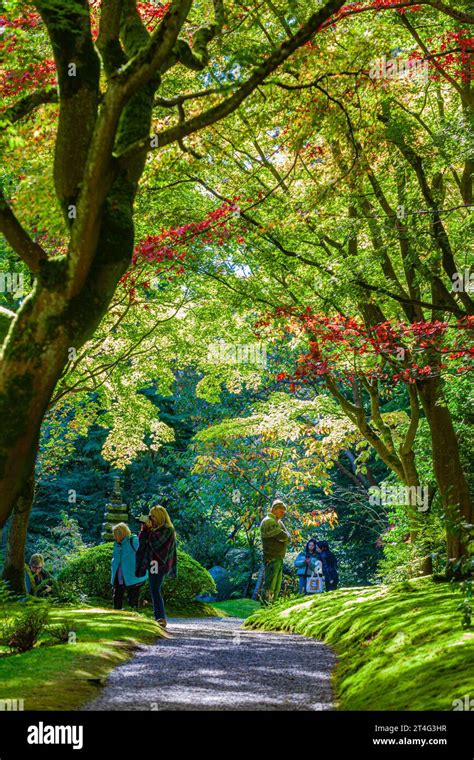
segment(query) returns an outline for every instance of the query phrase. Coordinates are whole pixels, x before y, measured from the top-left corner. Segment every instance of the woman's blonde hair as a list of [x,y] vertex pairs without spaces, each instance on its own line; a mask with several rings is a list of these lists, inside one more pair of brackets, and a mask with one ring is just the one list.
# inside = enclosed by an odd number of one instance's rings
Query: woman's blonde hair
[[44,558],[42,554],[37,553],[32,555],[29,562],[30,566],[40,567],[44,567],[45,562]]
[[122,522],[115,525],[112,530],[114,536],[118,537],[123,540],[125,538],[131,536],[131,531],[127,524]]
[[169,515],[166,509],[162,506],[158,505],[150,509],[149,516],[155,518],[156,528],[160,528],[165,526],[174,529],[174,527],[172,523]]

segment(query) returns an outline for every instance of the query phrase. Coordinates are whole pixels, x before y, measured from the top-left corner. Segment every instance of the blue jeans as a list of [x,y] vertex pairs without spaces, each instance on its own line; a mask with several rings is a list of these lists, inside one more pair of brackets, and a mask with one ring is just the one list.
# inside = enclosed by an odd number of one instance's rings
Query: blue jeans
[[306,594],[306,587],[307,579],[304,575],[300,575],[298,576],[299,582],[299,594]]
[[165,607],[163,597],[161,591],[162,586],[166,573],[161,572],[155,573],[149,572],[149,578],[150,588],[153,604],[155,620],[166,619]]

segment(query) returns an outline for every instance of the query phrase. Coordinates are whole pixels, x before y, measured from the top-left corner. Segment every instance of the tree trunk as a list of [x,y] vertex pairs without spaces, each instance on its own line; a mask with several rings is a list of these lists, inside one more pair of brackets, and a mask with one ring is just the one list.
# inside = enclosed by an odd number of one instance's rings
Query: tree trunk
[[252,595],[252,599],[254,600],[258,600],[261,588],[262,588],[263,583],[264,579],[265,567],[263,563],[262,562],[257,579],[256,585],[254,591]]
[[25,594],[25,550],[28,526],[34,497],[34,476],[32,473],[26,481],[13,509],[7,543],[6,554],[3,572],[3,580],[8,582],[12,591],[19,594]]
[[[421,488],[415,461],[415,455],[412,448],[406,453],[400,451],[400,455],[406,479],[405,483],[409,490],[410,499],[410,503],[407,507],[410,527],[410,539],[413,545],[418,541],[420,531],[423,526],[423,522],[427,515],[426,512],[420,512],[416,497],[412,498],[413,493],[411,488]],[[431,575],[433,571],[431,555],[422,557],[416,565],[415,564],[409,573],[413,577]]]
[[468,555],[466,538],[463,534],[462,522],[472,524],[474,515],[467,481],[461,461],[458,441],[450,412],[442,396],[442,388],[440,379],[435,377],[419,382],[419,392],[431,432],[433,466],[446,517],[448,561],[451,565],[457,560]]

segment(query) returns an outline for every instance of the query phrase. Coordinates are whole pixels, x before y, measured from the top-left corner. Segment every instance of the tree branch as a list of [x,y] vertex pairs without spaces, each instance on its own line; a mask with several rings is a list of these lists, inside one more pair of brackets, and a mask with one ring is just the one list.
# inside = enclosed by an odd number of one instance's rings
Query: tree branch
[[120,35],[121,19],[125,0],[108,0],[108,2],[102,2],[101,8],[99,32],[96,42],[97,47],[101,55],[103,61],[105,73],[109,76],[117,69],[126,64],[127,58],[122,48],[120,41]]
[[234,94],[216,106],[194,117],[183,123],[178,124],[155,135],[152,140],[141,140],[131,145],[116,157],[125,158],[131,154],[146,148],[163,147],[216,122],[234,112],[249,95],[296,50],[309,41],[327,19],[341,7],[345,0],[330,0],[327,4],[317,12],[312,15],[309,19],[291,39],[287,40],[259,66],[244,84],[240,86]]
[[159,26],[151,36],[147,45],[139,48],[138,53],[122,68],[117,71],[111,78],[119,87],[122,94],[128,98],[158,73],[160,69],[166,62],[178,40],[178,36],[192,6],[192,0],[174,0]]
[[325,27],[330,24],[337,23],[347,17],[357,14],[367,12],[380,12],[414,7],[422,5],[429,6],[462,23],[474,24],[474,15],[452,8],[437,0],[406,0],[406,2],[395,2],[390,5],[386,5],[378,7],[371,5],[364,7],[356,7],[352,10],[349,4],[346,10],[334,19],[329,19]]
[[31,113],[42,104],[58,103],[58,95],[57,88],[52,85],[43,89],[37,90],[22,98],[3,112],[2,116],[7,119],[11,124],[15,123]]
[[213,0],[214,7],[215,23],[210,25],[206,25],[199,28],[194,36],[193,44],[192,48],[185,40],[179,39],[174,50],[178,61],[187,68],[196,71],[201,71],[209,64],[209,58],[208,45],[222,29],[225,20],[224,13],[224,8],[222,0]]
[[33,241],[16,217],[9,205],[4,195],[2,188],[0,186],[0,229],[8,242],[15,252],[27,265],[33,273],[37,274],[40,269],[40,263],[48,258],[46,253],[40,245]]
[[88,0],[74,0],[73,4],[66,0],[36,0],[35,5],[45,24],[51,42],[58,76],[60,109],[55,149],[54,170],[55,189],[68,225],[72,222],[68,215],[68,207],[75,204],[81,182],[96,118],[99,100],[100,61],[92,39]]

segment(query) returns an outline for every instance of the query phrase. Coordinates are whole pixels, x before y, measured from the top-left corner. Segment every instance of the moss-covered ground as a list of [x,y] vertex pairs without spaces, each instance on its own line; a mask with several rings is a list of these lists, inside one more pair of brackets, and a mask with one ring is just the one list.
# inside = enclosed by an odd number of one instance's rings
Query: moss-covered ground
[[[25,710],[74,710],[95,697],[112,669],[133,655],[136,645],[152,643],[164,633],[154,622],[152,606],[149,602],[138,614],[127,610],[115,612],[104,600],[92,600],[92,606],[77,608],[52,606],[48,626],[56,626],[61,623],[67,623],[68,628],[75,636],[75,643],[58,644],[45,632],[32,650],[21,654],[10,654],[8,647],[0,647],[0,700],[11,699],[24,699]],[[178,608],[167,607],[167,617],[221,617],[226,614],[210,605],[199,602],[191,602]],[[25,609],[21,603],[7,605],[12,617]]]
[[[45,633],[33,650],[20,654],[9,654],[7,648],[0,646],[0,700],[11,699],[24,699],[24,710],[75,710],[94,697],[111,670],[133,655],[136,645],[153,643],[163,633],[155,622],[140,614],[129,612],[119,612],[103,608],[52,608],[49,624],[54,626],[64,622],[75,635],[75,643],[57,644]],[[12,613],[16,612],[12,604]]]
[[245,619],[260,609],[260,603],[248,598],[242,598],[240,599],[231,599],[220,602],[211,603],[211,606],[219,613],[223,615]]
[[332,679],[339,708],[345,710],[452,710],[454,701],[468,695],[474,696],[474,629],[462,630],[460,613],[456,609],[459,597],[448,583],[435,583],[430,579],[424,578],[404,584],[341,589],[327,594],[283,600],[274,606],[263,608],[247,619],[245,626],[255,629],[294,632],[322,640],[334,649],[338,662]]

